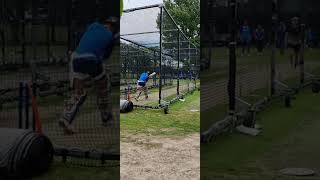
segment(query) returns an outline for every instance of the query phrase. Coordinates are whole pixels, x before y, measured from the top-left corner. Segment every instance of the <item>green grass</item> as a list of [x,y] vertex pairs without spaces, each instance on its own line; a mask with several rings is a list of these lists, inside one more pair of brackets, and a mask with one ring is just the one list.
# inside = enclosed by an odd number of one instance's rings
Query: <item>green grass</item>
[[119,179],[120,173],[120,168],[118,167],[105,167],[101,168],[87,167],[82,167],[74,166],[66,164],[58,163],[54,163],[49,172],[32,179],[33,180],[86,180],[91,179],[98,180],[115,179]]
[[[216,80],[225,79],[228,75],[229,57],[227,48],[214,48],[212,51],[212,65],[213,69],[207,70],[201,73],[201,81],[206,83],[212,81],[213,79]],[[237,48],[237,65],[238,73],[246,73],[246,71],[242,71],[241,68],[249,66],[261,65],[262,66],[270,66],[271,50],[266,48],[262,56],[258,56],[255,49],[253,49],[250,57],[246,56],[241,56],[241,50]],[[305,56],[305,63],[315,62],[319,62],[320,52],[318,49],[307,49]],[[288,51],[283,55],[281,55],[278,50],[275,58],[277,64],[285,63],[289,63],[290,57]],[[222,63],[223,66],[216,68],[217,62]]]
[[121,114],[121,133],[124,134],[128,133],[131,134],[143,134],[165,136],[183,136],[187,134],[194,133],[198,133],[200,128],[200,112],[191,112],[192,109],[200,110],[200,93],[201,92],[197,91],[193,94],[185,97],[185,102],[180,102],[176,103],[169,107],[169,114],[164,114],[164,112],[160,110],[152,110],[136,109],[132,112],[127,114]]
[[[298,127],[306,120],[315,119],[320,116],[320,105],[319,107],[320,96],[309,93],[310,89],[308,91],[297,96],[297,98],[293,103],[293,108],[284,108],[282,101],[276,103],[270,108],[258,115],[258,123],[263,126],[263,133],[257,137],[250,137],[245,135],[241,135],[237,133],[221,136],[213,143],[201,145],[201,174],[204,179],[215,177],[221,179],[271,179],[277,177],[277,162],[271,165],[263,161],[265,153],[272,152],[273,148],[278,146],[281,142],[285,141],[296,133]],[[274,162],[281,161],[282,156],[278,156],[272,153],[268,160],[268,161],[273,160]],[[309,133],[309,129],[301,129],[305,135],[304,139],[312,138]],[[278,149],[280,152],[287,148],[285,145],[282,149]],[[319,124],[316,128],[320,128]],[[293,147],[291,151],[295,151]],[[299,154],[295,157],[298,158]],[[297,145],[293,145],[295,148]]]
[[[201,112],[201,132],[205,131],[212,124],[224,118],[228,111],[228,105],[224,104],[220,104],[208,110]],[[239,97],[250,103],[254,103],[263,98],[270,95],[269,86],[264,88],[258,89],[252,92],[247,96]],[[265,56],[256,56],[252,54],[250,57],[240,57],[238,61],[247,61],[248,65],[251,63],[264,62],[270,61],[270,57],[263,55]],[[224,74],[221,72],[213,70],[209,70],[211,71],[204,74],[209,74],[206,78],[214,78],[209,81],[212,82],[215,80],[228,79],[227,74],[228,68],[226,68]],[[311,49],[306,53],[305,58],[306,64],[312,62],[316,62],[318,61],[317,57],[320,57],[320,50]],[[290,87],[296,87],[299,83],[299,77],[292,77],[283,81],[281,81]],[[283,55],[277,54],[277,62],[283,62],[288,61],[289,57],[288,53]],[[225,49],[217,48],[216,52],[218,53],[217,57],[221,58],[227,51]],[[314,67],[311,73],[316,74],[320,74],[320,67]],[[248,73],[246,72],[240,72],[238,68],[239,73]],[[258,59],[264,57],[264,60]],[[202,78],[201,80],[206,79]]]

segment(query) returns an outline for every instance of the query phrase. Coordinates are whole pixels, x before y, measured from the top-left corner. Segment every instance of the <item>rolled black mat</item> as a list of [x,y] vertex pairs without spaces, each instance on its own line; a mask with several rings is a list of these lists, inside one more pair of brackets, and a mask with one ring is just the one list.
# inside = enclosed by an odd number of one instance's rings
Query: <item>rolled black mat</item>
[[134,106],[132,102],[127,100],[120,100],[120,112],[123,113],[131,112],[132,111]]
[[16,129],[0,128],[0,177],[31,177],[42,173],[48,170],[53,160],[53,146],[50,140],[46,136],[27,130]]

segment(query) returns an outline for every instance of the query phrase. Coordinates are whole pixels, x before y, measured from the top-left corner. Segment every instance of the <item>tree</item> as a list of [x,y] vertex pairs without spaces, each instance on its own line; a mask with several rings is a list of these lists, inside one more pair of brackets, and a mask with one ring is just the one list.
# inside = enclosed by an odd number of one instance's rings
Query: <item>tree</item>
[[197,44],[200,44],[200,0],[164,0],[165,7],[166,7],[169,13],[170,13],[187,37]]

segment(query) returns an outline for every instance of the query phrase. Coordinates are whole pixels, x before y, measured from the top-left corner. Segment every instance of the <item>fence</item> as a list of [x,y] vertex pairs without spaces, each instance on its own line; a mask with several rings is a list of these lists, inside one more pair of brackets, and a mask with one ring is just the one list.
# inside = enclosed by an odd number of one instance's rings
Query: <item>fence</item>
[[[63,111],[64,103],[72,93],[69,80],[69,70],[70,52],[74,50],[81,34],[89,24],[99,17],[106,17],[110,15],[116,15],[120,12],[108,8],[110,3],[119,4],[106,1],[99,1],[92,3],[82,0],[56,1],[34,0],[22,1],[1,0],[0,31],[2,35],[0,39],[1,44],[0,67],[0,126],[14,128],[34,128],[37,113],[32,112],[36,109],[32,105],[31,97],[26,98],[31,91],[36,98],[37,106],[42,124],[43,133],[51,139],[55,147],[56,159],[61,159],[65,162],[89,166],[100,166],[104,164],[119,164],[120,154],[119,140],[120,132],[119,118],[111,126],[102,126],[98,109],[96,105],[95,88],[91,88],[92,82],[88,80],[88,89],[89,95],[87,99],[75,121],[75,129],[77,133],[69,136],[64,134],[62,130],[58,125],[58,121]],[[114,49],[111,57],[104,66],[111,76],[112,81],[113,113],[115,118],[119,117],[119,105],[118,101],[119,93],[119,42]],[[26,82],[31,89],[22,88]]]
[[196,89],[197,85],[199,67],[199,58],[200,54],[198,49],[181,31],[176,23],[163,5],[156,5],[151,6],[125,10],[121,20],[121,65],[122,69],[121,74],[121,99],[133,98],[136,91],[136,83],[141,73],[149,71],[158,73],[147,84],[150,92],[148,99],[143,100],[133,101],[136,107],[150,108],[157,109],[165,104],[169,104],[176,101],[184,95]]
[[[288,107],[292,98],[299,90],[308,86],[317,84],[317,76],[319,73],[320,63],[317,61],[319,49],[307,49],[304,44],[300,51],[298,61],[292,61],[290,57],[291,49],[286,49],[283,54],[276,47],[277,37],[275,31],[266,31],[271,38],[264,41],[265,47],[263,52],[259,53],[256,49],[256,44],[252,42],[250,56],[243,52],[243,46],[241,42],[237,42],[236,32],[238,27],[235,24],[237,18],[242,18],[237,16],[235,9],[236,2],[229,7],[233,15],[233,24],[230,26],[232,29],[224,33],[233,32],[229,47],[221,46],[211,43],[207,46],[203,47],[201,53],[205,63],[209,61],[210,66],[208,69],[204,69],[201,75],[202,82],[201,91],[201,112],[202,116],[201,123],[202,141],[211,141],[222,133],[231,130],[240,124],[245,124],[246,126],[253,127],[255,123],[255,115],[269,105],[272,100],[279,99],[284,99]],[[274,14],[270,13],[270,17],[273,17],[272,27],[276,26],[279,19]],[[273,12],[276,12],[276,6],[273,6]],[[300,38],[304,42],[304,35]],[[300,26],[305,29],[304,25]],[[205,33],[202,37],[206,37]],[[216,23],[212,20],[211,23]]]

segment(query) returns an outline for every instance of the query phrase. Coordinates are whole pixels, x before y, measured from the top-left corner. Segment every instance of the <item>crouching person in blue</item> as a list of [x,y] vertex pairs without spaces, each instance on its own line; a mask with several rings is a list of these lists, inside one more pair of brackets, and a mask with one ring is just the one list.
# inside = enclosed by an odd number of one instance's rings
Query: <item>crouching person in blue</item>
[[140,96],[142,93],[143,91],[145,95],[145,99],[148,99],[148,88],[147,83],[149,79],[153,77],[153,76],[157,74],[155,72],[151,73],[148,71],[149,72],[145,72],[141,74],[139,80],[137,82],[137,93],[135,97],[135,100],[138,101]]
[[105,71],[103,64],[103,60],[108,59],[111,55],[115,40],[116,40],[115,35],[118,31],[119,18],[113,17],[105,18],[97,22],[95,22],[89,26],[81,38],[77,48],[72,55],[70,65],[70,76],[71,86],[73,90],[71,97],[65,105],[63,114],[59,120],[59,124],[64,130],[65,134],[72,134],[76,132],[73,127],[76,116],[81,106],[86,101],[87,93],[85,90],[85,82],[88,80],[92,80],[97,92],[97,105],[101,114],[102,125],[104,125],[113,120],[111,98],[111,84],[109,75]]

